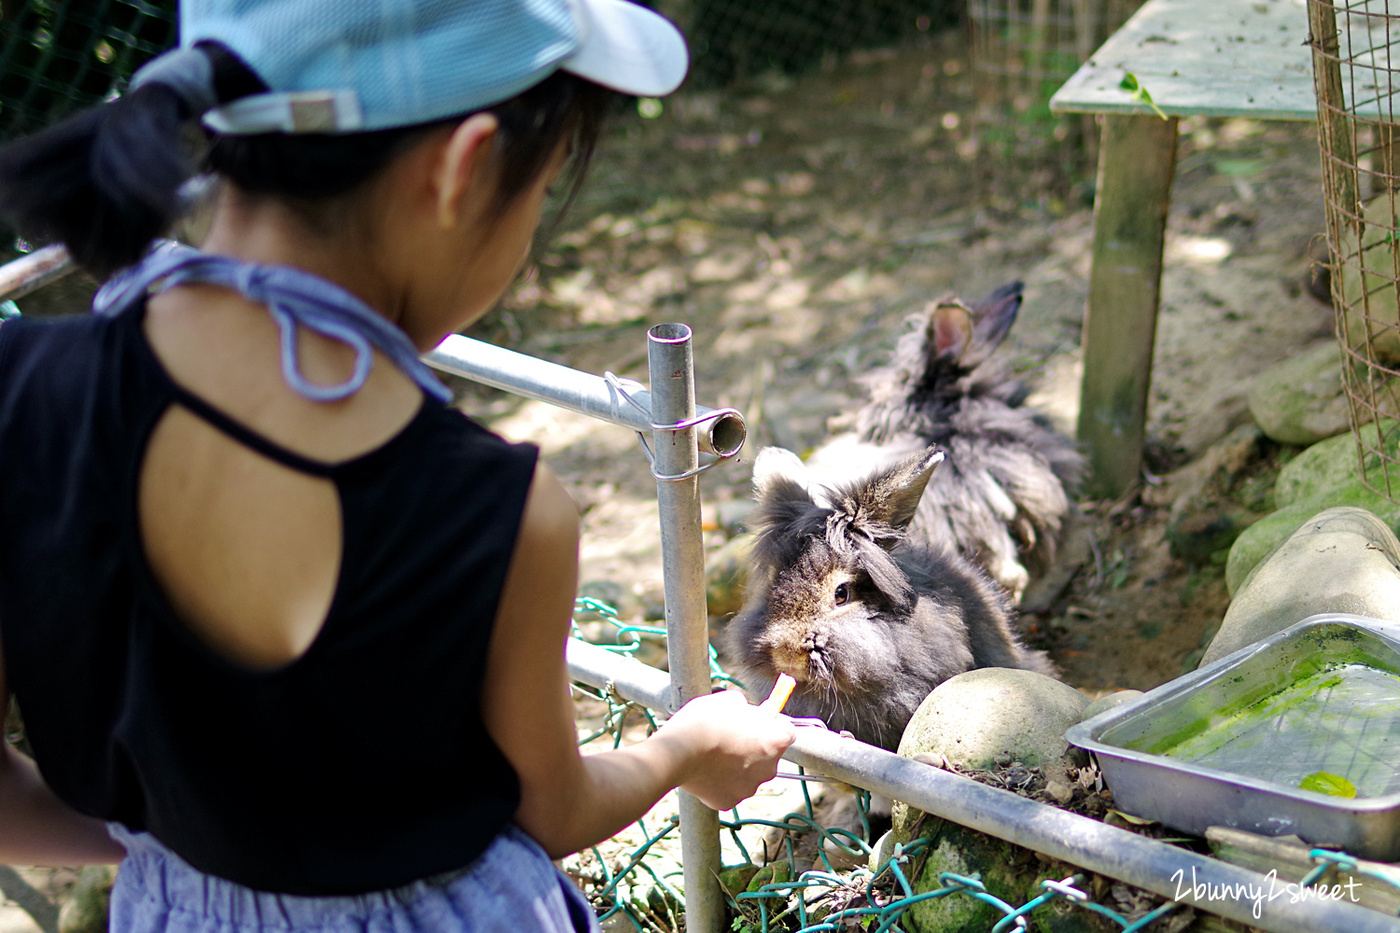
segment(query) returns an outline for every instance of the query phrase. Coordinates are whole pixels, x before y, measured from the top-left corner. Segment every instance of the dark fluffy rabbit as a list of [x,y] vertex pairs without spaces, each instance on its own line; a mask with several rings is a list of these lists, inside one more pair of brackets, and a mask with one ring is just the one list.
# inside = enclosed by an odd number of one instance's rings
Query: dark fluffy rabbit
[[894,750],[914,710],[934,687],[953,675],[979,667],[1015,667],[1051,673],[1044,654],[1021,647],[1013,633],[1007,595],[978,568],[953,552],[943,553],[907,541],[906,530],[942,453],[935,448],[919,451],[867,477],[827,489],[829,504],[815,502],[802,475],[803,464],[789,451],[770,447],[761,452],[754,470],[759,502],[752,522],[756,533],[745,604],[726,628],[727,655],[754,700],[766,696],[781,671],[798,681],[784,711],[792,716],[821,718],[833,729],[850,731],[856,738]]
[[947,452],[947,463],[933,476],[910,531],[911,537],[936,547],[954,548],[986,568],[1018,601],[1028,581],[1048,569],[1073,508],[1084,469],[1083,457],[1072,440],[1055,429],[1044,415],[1024,405],[1029,389],[992,356],[1013,324],[1022,301],[1022,284],[1015,282],[968,306],[952,296],[930,304],[898,341],[889,364],[863,377],[870,400],[854,413],[854,433],[831,439],[808,460],[815,477],[847,476],[935,444]]

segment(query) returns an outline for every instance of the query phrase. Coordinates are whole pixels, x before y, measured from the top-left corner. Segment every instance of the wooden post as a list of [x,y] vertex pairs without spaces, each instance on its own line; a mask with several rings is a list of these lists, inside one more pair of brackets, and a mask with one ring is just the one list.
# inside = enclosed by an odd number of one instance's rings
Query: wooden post
[[[1318,103],[1318,117],[1324,177],[1330,184],[1341,217],[1338,222],[1354,228],[1359,245],[1363,222],[1358,179],[1353,119],[1345,98],[1345,88],[1341,71],[1340,44],[1334,6],[1326,0],[1309,0],[1308,9],[1315,91]],[[1340,244],[1333,242],[1334,250]]]
[[1165,226],[1176,157],[1177,119],[1149,115],[1105,115],[1095,211],[1092,268],[1083,334],[1084,364],[1077,437],[1086,446],[1090,461],[1089,494],[1101,497],[1117,497],[1134,486],[1139,479],[1160,287]]

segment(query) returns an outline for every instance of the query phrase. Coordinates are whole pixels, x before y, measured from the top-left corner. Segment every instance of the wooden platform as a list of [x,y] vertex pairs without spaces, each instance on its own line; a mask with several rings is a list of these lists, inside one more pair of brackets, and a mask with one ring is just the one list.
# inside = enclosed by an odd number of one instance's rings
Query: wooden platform
[[1169,115],[1242,116],[1256,119],[1313,120],[1316,108],[1308,36],[1308,15],[1304,0],[1150,0],[1051,97],[1052,111],[1154,115],[1152,108],[1135,102],[1119,85],[1126,73],[1134,74],[1162,111]]
[[[1313,120],[1316,114],[1307,8],[1304,0],[1150,0],[1051,97],[1053,111],[1102,114],[1102,130],[1091,272],[1083,334],[1084,364],[1078,431],[1091,460],[1090,495],[1114,498],[1136,485],[1140,475],[1168,205],[1175,168],[1178,117],[1195,115],[1280,120]],[[1135,100],[1121,85],[1130,74],[1157,107]]]

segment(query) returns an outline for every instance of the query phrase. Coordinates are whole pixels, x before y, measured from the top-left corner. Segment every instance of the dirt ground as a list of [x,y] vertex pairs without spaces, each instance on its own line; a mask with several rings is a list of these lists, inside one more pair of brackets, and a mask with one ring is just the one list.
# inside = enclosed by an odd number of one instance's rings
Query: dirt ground
[[[883,360],[910,313],[949,291],[973,298],[1016,278],[1027,286],[1020,318],[1002,351],[1037,388],[1034,401],[1073,433],[1092,226],[1092,173],[1023,145],[1020,156],[994,144],[994,125],[975,117],[975,73],[960,35],[952,32],[900,49],[862,53],[798,80],[778,78],[725,94],[681,93],[651,120],[627,115],[604,140],[590,184],[528,278],[474,334],[593,374],[608,371],[646,383],[646,329],[673,320],[693,328],[698,401],[711,407],[734,406],[746,414],[750,436],[742,458],[704,475],[701,485],[711,555],[733,534],[749,494],[749,459],[766,443],[806,452],[862,397],[852,379]],[[1249,419],[1243,396],[1252,374],[1331,332],[1330,313],[1301,289],[1323,224],[1319,160],[1313,125],[1196,119],[1182,122],[1155,355],[1144,493],[1118,502],[1084,502],[1088,540],[1072,583],[1058,600],[1022,620],[1032,642],[1050,650],[1068,682],[1089,692],[1155,686],[1191,667],[1228,603],[1218,555],[1194,565],[1172,557],[1163,535],[1171,504],[1194,463],[1216,441]],[[586,510],[582,578],[592,591],[623,596],[624,614],[658,619],[661,588],[654,486],[634,434],[472,386],[466,405],[507,435],[535,438]]]

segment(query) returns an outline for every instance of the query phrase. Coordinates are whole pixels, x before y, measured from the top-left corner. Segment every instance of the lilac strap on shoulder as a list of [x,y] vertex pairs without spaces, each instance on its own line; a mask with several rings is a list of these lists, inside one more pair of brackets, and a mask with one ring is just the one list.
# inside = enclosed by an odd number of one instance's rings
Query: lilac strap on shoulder
[[[153,248],[141,262],[112,278],[100,288],[92,302],[95,314],[117,315],[154,286],[158,291],[178,284],[205,283],[231,288],[253,302],[265,305],[278,325],[281,336],[281,362],[285,380],[296,392],[313,401],[336,401],[349,397],[363,387],[372,366],[375,347],[428,394],[444,403],[451,402],[451,392],[421,359],[415,347],[399,329],[340,286],[289,266],[245,263],[223,256],[208,254],[168,241]],[[297,347],[299,326],[348,345],[356,353],[352,375],[340,384],[324,385],[311,382],[300,370]]]

